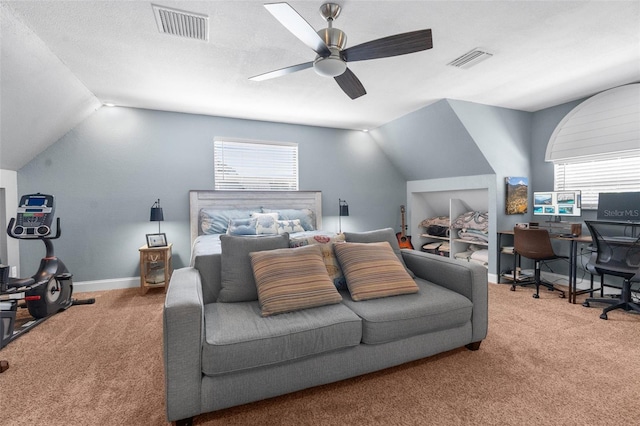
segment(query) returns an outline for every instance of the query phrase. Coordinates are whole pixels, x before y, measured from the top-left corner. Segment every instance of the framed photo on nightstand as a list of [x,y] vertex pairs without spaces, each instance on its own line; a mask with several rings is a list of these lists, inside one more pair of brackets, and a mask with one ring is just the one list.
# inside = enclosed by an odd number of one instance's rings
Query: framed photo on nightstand
[[163,247],[167,246],[166,235],[165,233],[159,233],[157,234],[146,234],[147,245],[149,248],[156,247]]

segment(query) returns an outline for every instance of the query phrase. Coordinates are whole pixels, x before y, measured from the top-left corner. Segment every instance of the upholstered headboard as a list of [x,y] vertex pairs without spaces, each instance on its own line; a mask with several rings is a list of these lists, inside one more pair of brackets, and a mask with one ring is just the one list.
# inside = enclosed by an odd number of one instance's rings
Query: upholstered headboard
[[191,245],[200,234],[199,219],[199,211],[204,208],[212,208],[221,210],[232,209],[243,209],[259,207],[271,209],[311,209],[315,214],[315,229],[322,229],[322,191],[226,191],[204,190],[191,190],[189,194],[190,210],[190,223]]

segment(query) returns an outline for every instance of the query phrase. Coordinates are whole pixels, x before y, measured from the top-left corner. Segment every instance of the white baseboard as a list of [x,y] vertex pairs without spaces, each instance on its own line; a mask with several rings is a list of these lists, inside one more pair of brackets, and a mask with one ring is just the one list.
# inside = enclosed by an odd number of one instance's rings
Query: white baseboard
[[89,281],[75,282],[73,284],[74,288],[74,292],[88,292],[118,289],[133,288],[140,288],[140,277],[130,277],[126,278],[110,279]]

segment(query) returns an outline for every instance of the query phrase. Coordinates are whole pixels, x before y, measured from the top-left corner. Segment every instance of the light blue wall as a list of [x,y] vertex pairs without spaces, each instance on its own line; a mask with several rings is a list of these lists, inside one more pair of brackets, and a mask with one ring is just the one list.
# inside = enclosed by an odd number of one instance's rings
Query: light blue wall
[[[529,215],[504,215],[504,178],[508,176],[529,176],[530,192],[553,187],[553,168],[543,160],[547,142],[556,125],[579,101],[531,113],[459,101],[442,100],[367,133],[334,129],[125,108],[102,108],[18,172],[19,193],[42,192],[56,194],[59,214],[63,221],[63,237],[56,242],[57,253],[80,281],[138,276],[138,248],[145,243],[144,234],[157,232],[156,224],[148,222],[149,209],[156,198],[160,198],[166,215],[161,229],[174,244],[174,267],[184,266],[189,261],[188,190],[213,188],[213,138],[217,136],[250,139],[298,142],[300,149],[300,189],[323,191],[323,223],[326,230],[337,231],[337,199],[342,198],[349,202],[351,216],[343,219],[343,229],[358,231],[390,226],[400,230],[399,206],[406,203],[406,181],[494,174],[496,182],[491,210],[496,213],[495,229],[507,229],[517,222],[529,220]],[[23,276],[34,270],[44,250],[37,242],[21,242],[21,267]]]
[[403,175],[408,181],[463,176],[481,175],[494,173],[489,163],[452,108],[447,100],[441,100],[382,126],[371,132],[374,138],[393,162],[397,165]]
[[516,223],[529,221],[526,214],[507,215],[505,211],[506,184],[504,180],[508,177],[526,177],[530,180],[532,175],[529,151],[531,142],[531,114],[526,112],[491,106],[461,101],[449,100],[453,110],[469,133],[490,165],[496,178],[496,200],[497,204],[494,209],[496,218],[496,230],[503,229],[511,229]]
[[[374,133],[383,149],[401,169],[409,181],[420,181],[426,186],[430,180],[436,183],[445,180],[458,191],[474,188],[478,185],[466,184],[465,176],[494,176],[494,181],[486,185],[487,194],[492,194],[487,201],[491,230],[510,229],[515,223],[529,220],[523,215],[505,215],[505,178],[511,176],[531,177],[529,153],[531,141],[531,113],[455,100],[442,100],[381,127]],[[495,253],[491,249],[489,261],[490,272],[495,272]],[[493,231],[490,236],[490,247],[495,247],[496,237]]]
[[[213,189],[213,140],[215,136],[260,140],[297,142],[299,146],[300,190],[319,190],[323,192],[323,225],[326,230],[337,230],[338,198],[347,199],[351,216],[342,220],[342,230],[366,230],[390,226],[399,229],[399,206],[405,203],[405,180],[368,134],[362,132],[116,107],[103,107],[20,170],[18,174],[19,193],[41,192],[55,194],[58,216],[62,219],[63,236],[55,242],[56,254],[65,262],[77,282],[138,276],[138,248],[145,244],[145,234],[157,232],[157,224],[149,222],[149,208],[160,197],[165,217],[160,227],[173,244],[174,268],[188,264],[190,255],[188,203],[188,191],[194,189]],[[35,241],[20,241],[22,275],[33,274],[44,251],[42,244]]]

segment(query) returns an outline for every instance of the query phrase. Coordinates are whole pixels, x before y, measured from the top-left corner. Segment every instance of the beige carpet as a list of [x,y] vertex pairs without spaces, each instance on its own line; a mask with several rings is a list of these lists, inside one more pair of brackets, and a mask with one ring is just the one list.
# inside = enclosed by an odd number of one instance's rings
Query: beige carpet
[[[539,301],[532,298],[532,288],[509,292],[509,286],[492,284],[490,288],[490,316],[489,335],[477,352],[461,349],[373,374],[219,412],[196,417],[195,424],[204,425],[597,425],[637,424],[640,413],[640,316],[619,311],[611,313],[608,321],[599,320],[600,309],[571,305],[553,293],[542,291]],[[0,351],[0,359],[9,360],[10,369],[0,375],[0,425],[165,425],[161,327],[164,292],[155,290],[144,296],[131,289],[92,293],[97,300],[95,305],[74,307],[53,317]]]

